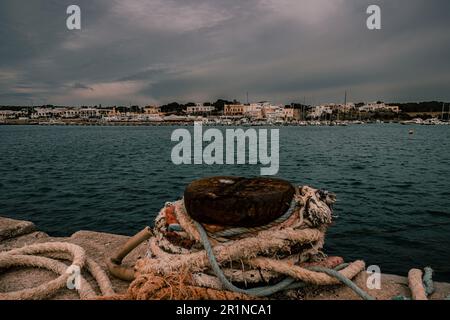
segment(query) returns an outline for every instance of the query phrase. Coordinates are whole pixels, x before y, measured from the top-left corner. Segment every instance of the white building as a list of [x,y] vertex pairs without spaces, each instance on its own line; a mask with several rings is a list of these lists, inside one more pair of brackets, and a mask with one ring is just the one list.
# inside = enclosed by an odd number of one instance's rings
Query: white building
[[65,110],[62,116],[64,118],[77,118],[79,117],[79,113],[78,109],[69,109],[69,108]]
[[224,110],[224,116],[241,117],[247,117],[253,120],[257,120],[266,119],[271,122],[276,121],[280,121],[292,119],[294,118],[294,108],[284,108],[284,106],[278,105],[273,105],[268,102],[262,102],[258,103],[253,103],[246,105],[242,104],[230,105],[225,105]]
[[285,111],[283,106],[273,105],[268,105],[264,106],[263,111],[264,118],[266,118],[269,122],[281,120],[284,120]]
[[51,108],[37,107],[39,108],[35,108],[35,110],[31,117],[35,119],[40,118],[50,118],[63,117],[67,109],[65,108]]
[[398,106],[389,106],[384,103],[379,103],[375,102],[373,103],[368,103],[365,105],[359,108],[359,111],[364,112],[373,112],[388,111],[397,113],[401,111],[400,110]]
[[211,106],[204,106],[203,104],[197,103],[196,106],[191,106],[187,107],[187,113],[190,114],[201,114],[210,113],[214,111],[215,109],[215,107]]
[[14,119],[25,116],[28,114],[24,111],[20,111],[4,110],[0,110],[0,120]]
[[313,119],[321,119],[322,117],[326,117],[334,112],[343,113],[348,113],[352,111],[352,110],[356,110],[356,107],[354,103],[339,104],[333,103],[328,103],[326,104],[325,104],[313,107],[309,113],[309,117]]
[[100,113],[98,109],[96,108],[82,108],[80,109],[79,110],[79,117],[82,118],[96,118],[100,116]]
[[264,118],[263,117],[263,111],[264,107],[262,104],[258,103],[252,103],[252,104],[244,106],[244,115],[252,119],[256,119],[255,120]]
[[95,108],[35,108],[35,112],[30,116],[35,119],[42,118],[65,118],[69,119],[74,118],[92,118],[101,116],[103,112],[104,113],[108,112],[108,110],[104,110]]
[[33,113],[32,118],[43,118],[52,117],[52,109],[50,108],[35,108],[35,112]]
[[102,113],[108,112],[109,111],[100,112],[102,111],[96,108],[66,108],[61,116],[64,118],[93,118],[100,117]]
[[255,119],[261,119],[265,118],[269,121],[277,121],[292,120],[294,117],[294,108],[286,108],[281,105],[273,105],[268,102],[261,102],[259,103],[251,104],[247,110],[247,115],[248,115]]
[[360,107],[359,106],[359,111],[364,112],[373,112],[380,111],[385,108],[385,104],[383,103],[378,103],[374,102],[372,103],[368,103]]
[[316,106],[312,108],[309,114],[309,117],[313,119],[320,119],[324,116],[326,116],[332,114],[333,110],[333,105],[319,105],[321,106]]

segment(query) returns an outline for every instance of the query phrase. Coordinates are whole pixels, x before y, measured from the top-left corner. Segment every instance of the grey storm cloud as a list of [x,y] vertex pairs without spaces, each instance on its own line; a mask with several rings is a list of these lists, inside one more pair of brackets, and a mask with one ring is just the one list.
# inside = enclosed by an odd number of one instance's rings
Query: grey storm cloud
[[76,83],[71,87],[75,89],[79,89],[92,90],[90,91],[94,90],[93,88],[85,85],[81,83]]
[[[174,101],[210,101],[219,98],[244,99],[247,91],[252,100],[268,100],[278,103],[302,101],[305,96],[310,103],[340,101],[346,89],[353,101],[383,100],[387,101],[450,100],[450,2],[446,0],[384,0],[126,0],[70,0],[1,0],[0,5],[0,104],[46,103],[72,105],[86,104],[163,103]],[[372,32],[366,28],[366,9],[371,4],[378,4],[382,10],[382,30]],[[74,3],[81,7],[82,30],[66,30],[66,8]]]

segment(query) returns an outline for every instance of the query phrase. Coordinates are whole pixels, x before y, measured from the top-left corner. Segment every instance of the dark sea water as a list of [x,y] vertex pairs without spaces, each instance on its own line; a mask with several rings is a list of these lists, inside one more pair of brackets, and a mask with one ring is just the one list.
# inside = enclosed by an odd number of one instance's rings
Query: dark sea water
[[[327,233],[326,253],[344,256],[347,260],[363,259],[369,264],[378,264],[383,272],[405,275],[411,267],[432,266],[436,271],[435,279],[450,281],[450,126],[417,126],[414,135],[408,135],[409,126],[391,124],[341,127],[280,127],[280,176],[296,184],[306,184],[336,192],[338,200],[334,211],[339,217]],[[234,175],[257,176],[261,166],[206,166],[200,165],[176,166],[172,164],[170,156],[173,143],[169,140],[174,127],[74,127],[0,126],[0,216],[34,221],[39,229],[56,236],[66,236],[81,229],[110,232],[131,235],[150,224],[165,202],[178,199],[189,182],[200,177],[215,175]]]

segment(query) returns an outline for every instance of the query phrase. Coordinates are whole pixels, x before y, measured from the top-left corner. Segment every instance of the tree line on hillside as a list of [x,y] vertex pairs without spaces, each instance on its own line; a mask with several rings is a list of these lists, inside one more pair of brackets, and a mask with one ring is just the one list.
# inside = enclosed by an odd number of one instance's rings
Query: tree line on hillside
[[[435,101],[431,101],[429,102],[422,102],[416,103],[418,102],[400,103],[390,103],[387,105],[394,105],[399,106],[400,110],[405,113],[414,112],[414,113],[427,112],[442,112],[443,102]],[[445,107],[447,111],[449,103],[445,103]]]

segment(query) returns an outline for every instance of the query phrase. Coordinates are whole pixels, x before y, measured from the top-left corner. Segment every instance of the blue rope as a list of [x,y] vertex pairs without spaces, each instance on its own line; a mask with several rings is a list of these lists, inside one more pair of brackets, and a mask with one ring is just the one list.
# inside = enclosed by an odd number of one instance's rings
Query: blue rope
[[[195,221],[194,222],[200,235],[200,238],[206,252],[213,271],[227,290],[244,294],[262,297],[272,295],[278,292],[297,287],[298,286],[304,286],[304,283],[296,283],[296,279],[291,278],[287,278],[274,285],[255,288],[246,290],[237,287],[227,279],[219,265],[213,252],[213,249],[209,241],[207,233],[201,224]],[[350,280],[345,277],[335,270],[321,267],[310,267],[309,270],[313,271],[322,272],[336,278],[349,287],[362,298],[368,300],[374,300],[374,298],[369,295],[357,286]]]
[[410,298],[400,295],[399,296],[395,296],[391,298],[391,300],[398,301],[404,301],[411,300]]
[[332,269],[321,267],[309,267],[311,268],[307,268],[312,271],[321,272],[333,277],[334,277],[346,285],[356,293],[362,298],[365,300],[375,300],[375,299],[363,290],[360,288],[349,279],[344,276],[337,271]]
[[426,295],[428,296],[434,293],[435,290],[432,278],[433,274],[433,269],[430,267],[425,267],[424,270],[423,282],[425,289]]
[[195,221],[194,222],[199,232],[201,241],[204,247],[207,254],[208,259],[211,265],[212,269],[214,273],[219,279],[223,285],[227,290],[244,294],[258,296],[262,297],[271,295],[282,290],[296,281],[290,278],[288,278],[272,286],[268,286],[257,288],[250,289],[246,290],[237,287],[228,280],[224,274],[217,261],[205,230],[201,224]]
[[185,230],[180,226],[182,225],[176,224],[170,224],[168,227],[168,231],[171,232],[175,231],[177,232],[181,232]]

